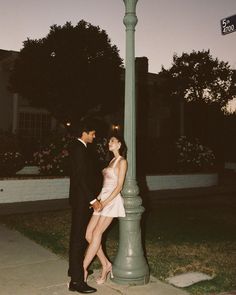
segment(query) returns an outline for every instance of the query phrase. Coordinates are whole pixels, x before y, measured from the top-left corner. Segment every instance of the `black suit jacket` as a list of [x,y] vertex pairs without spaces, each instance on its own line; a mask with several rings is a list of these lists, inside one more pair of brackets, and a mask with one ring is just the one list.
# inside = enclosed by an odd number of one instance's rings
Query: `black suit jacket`
[[84,145],[83,143],[78,140],[74,140],[71,144],[69,149],[70,169],[70,180],[69,199],[70,205],[74,208],[82,207],[85,206],[89,206],[89,202],[96,198],[95,194],[94,175],[92,159],[89,155],[89,151]]

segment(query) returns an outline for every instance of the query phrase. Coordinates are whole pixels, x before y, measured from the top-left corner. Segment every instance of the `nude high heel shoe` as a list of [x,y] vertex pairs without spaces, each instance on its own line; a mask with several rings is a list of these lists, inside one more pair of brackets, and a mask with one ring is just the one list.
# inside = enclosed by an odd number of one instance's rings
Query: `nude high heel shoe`
[[108,277],[108,276],[110,272],[110,277],[113,278],[114,278],[112,270],[112,263],[106,270],[104,276],[97,279],[96,282],[98,285],[104,284],[106,281]]

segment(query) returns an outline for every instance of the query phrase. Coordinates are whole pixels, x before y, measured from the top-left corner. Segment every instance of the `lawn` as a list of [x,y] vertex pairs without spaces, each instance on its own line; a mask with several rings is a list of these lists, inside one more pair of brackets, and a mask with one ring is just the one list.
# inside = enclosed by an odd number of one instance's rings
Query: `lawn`
[[[198,283],[185,289],[192,294],[214,294],[225,291],[236,290],[236,201],[234,197],[220,195],[215,197],[203,198],[159,200],[152,204],[151,209],[147,209],[143,217],[142,223],[145,246],[148,261],[152,275],[163,281],[170,276],[183,273],[190,271],[198,271],[215,276],[212,280]],[[70,214],[69,210],[63,210],[61,211],[32,213],[7,216],[1,216],[0,221],[8,226],[17,230],[61,256],[67,257],[68,250],[70,219]],[[106,250],[111,260],[115,257],[118,244],[118,222],[114,221],[106,237]],[[95,260],[92,267],[99,267],[99,263]]]

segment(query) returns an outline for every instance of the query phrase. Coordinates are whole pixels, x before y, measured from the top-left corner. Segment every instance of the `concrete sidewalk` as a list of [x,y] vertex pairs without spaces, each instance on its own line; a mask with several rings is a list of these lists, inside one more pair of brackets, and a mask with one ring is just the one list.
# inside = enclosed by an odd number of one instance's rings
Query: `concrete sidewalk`
[[[22,235],[18,232],[11,230],[0,224],[0,295],[60,295],[73,294],[68,291],[67,285],[68,279],[67,275],[68,262],[64,259],[59,257],[32,241]],[[151,276],[150,283],[144,286],[123,286],[115,284],[109,280],[104,284],[99,286],[94,282],[94,277],[98,276],[97,270],[89,278],[89,284],[99,291],[95,294],[111,295],[115,294],[136,295],[155,295],[183,295],[188,293],[182,290],[161,282]]]

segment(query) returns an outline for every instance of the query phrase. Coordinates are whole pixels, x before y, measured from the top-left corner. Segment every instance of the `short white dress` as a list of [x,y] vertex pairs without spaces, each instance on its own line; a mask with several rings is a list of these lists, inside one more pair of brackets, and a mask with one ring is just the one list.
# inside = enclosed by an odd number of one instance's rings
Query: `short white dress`
[[[118,176],[117,169],[116,167],[118,162],[121,158],[121,156],[119,156],[114,162],[112,166],[108,165],[108,167],[104,168],[102,172],[103,174],[103,186],[101,191],[98,197],[96,197],[102,201],[103,201],[111,195],[112,191],[116,188],[118,180]],[[109,203],[99,212],[94,211],[93,215],[98,215],[110,217],[125,217],[124,201],[120,193]],[[112,160],[110,163],[113,162]]]

